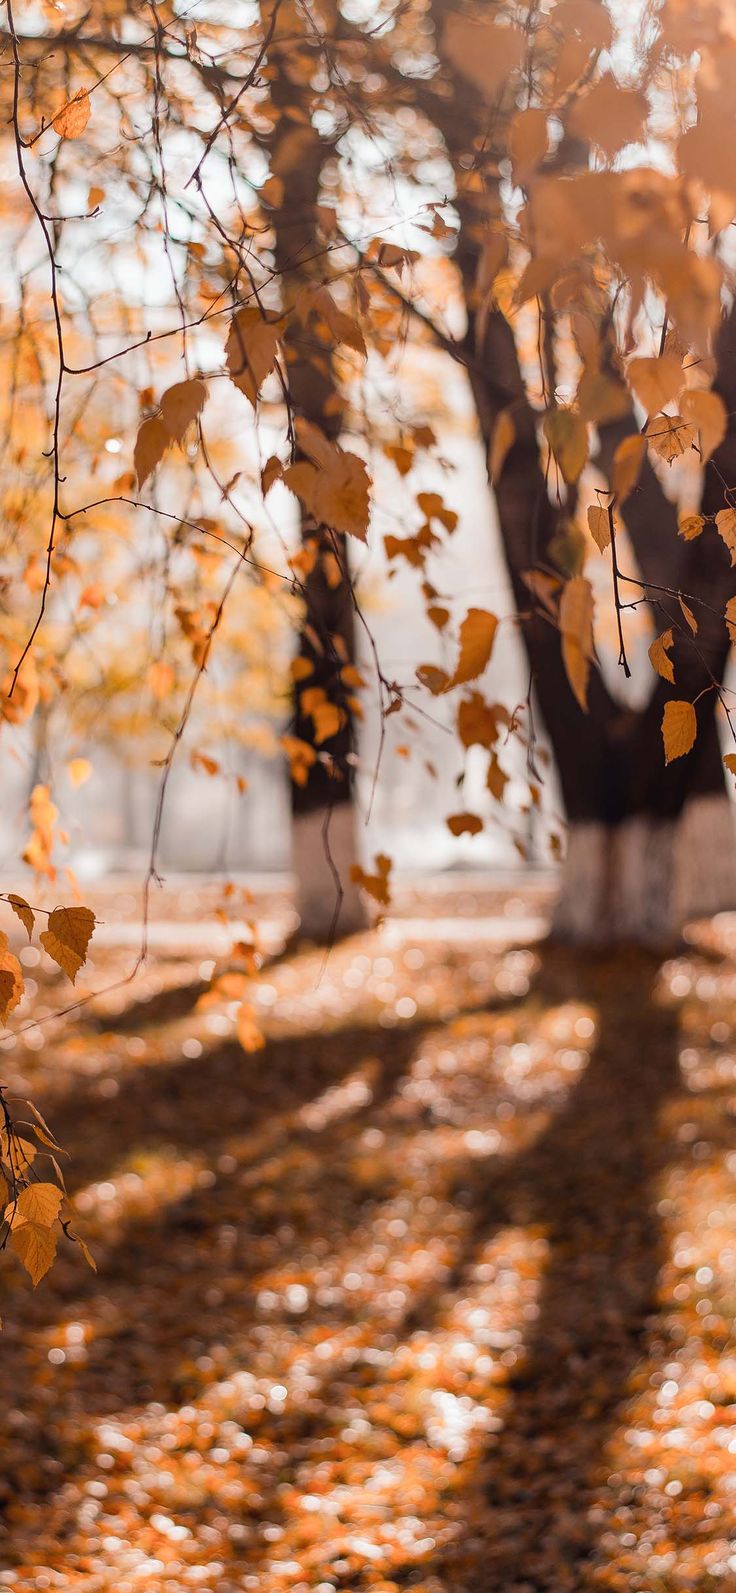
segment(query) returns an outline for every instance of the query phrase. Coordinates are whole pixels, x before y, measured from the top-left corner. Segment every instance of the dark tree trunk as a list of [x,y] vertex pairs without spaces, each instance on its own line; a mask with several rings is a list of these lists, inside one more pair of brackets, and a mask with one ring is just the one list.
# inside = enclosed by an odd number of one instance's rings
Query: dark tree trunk
[[[357,858],[354,788],[355,717],[350,704],[351,688],[343,682],[342,670],[354,661],[355,636],[353,596],[345,538],[318,525],[302,512],[302,545],[314,562],[299,579],[304,609],[297,655],[305,670],[294,681],[290,732],[307,746],[312,762],[299,762],[302,778],[290,778],[293,831],[293,861],[302,934],[322,941],[366,927],[366,909],[350,872]],[[274,106],[280,114],[271,147],[271,169],[284,188],[270,216],[275,238],[274,254],[284,302],[293,305],[300,290],[321,285],[325,251],[316,225],[322,170],[331,149],[310,122],[310,88],[288,70],[292,41],[282,51],[277,40],[268,57],[276,70],[271,89]],[[329,345],[321,342],[314,329],[291,314],[285,335],[286,381],[291,421],[298,417],[318,427],[333,441],[338,439],[344,418]],[[337,733],[321,740],[315,720],[304,707],[305,693],[320,688],[340,712],[341,724]],[[302,457],[295,446],[294,459]]]

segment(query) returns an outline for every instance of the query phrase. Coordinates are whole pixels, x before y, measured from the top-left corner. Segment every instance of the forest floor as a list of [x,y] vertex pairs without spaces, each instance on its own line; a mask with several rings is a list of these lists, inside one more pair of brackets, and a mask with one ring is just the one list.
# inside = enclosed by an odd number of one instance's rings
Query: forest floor
[[[98,1273],[68,1244],[35,1293],[10,1255],[1,1265],[3,1394],[0,1411],[0,1588],[118,1593],[334,1593],[562,1593],[736,1590],[736,922],[722,921],[665,964],[644,953],[580,957],[539,941],[549,888],[494,890],[478,884],[404,899],[402,916],[329,952],[276,950],[289,908],[281,896],[241,908],[272,925],[272,946],[249,995],[268,1045],[247,1055],[235,1037],[235,1002],[207,994],[216,937],[233,938],[204,891],[181,889],[158,910],[151,959],[139,976],[60,1021],[27,1030],[3,1061],[11,1090],[33,1098],[70,1154],[66,1180]],[[91,899],[103,920],[87,985],[100,991],[129,966],[136,899],[124,884]],[[26,972],[39,983],[32,1011],[59,1009],[70,996],[26,953]]]

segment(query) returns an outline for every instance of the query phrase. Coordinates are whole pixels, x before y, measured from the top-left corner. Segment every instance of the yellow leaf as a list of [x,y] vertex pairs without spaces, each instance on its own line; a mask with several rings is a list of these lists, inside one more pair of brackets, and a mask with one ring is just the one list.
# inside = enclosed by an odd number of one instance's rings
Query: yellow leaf
[[460,649],[458,661],[454,674],[443,689],[447,691],[458,685],[467,683],[479,677],[484,671],[490,659],[498,623],[496,616],[487,611],[479,609],[470,609],[460,627]]
[[736,753],[731,753],[724,755],[723,760],[724,764],[729,771],[736,777]]
[[171,439],[180,443],[188,428],[199,417],[207,397],[207,390],[204,382],[198,378],[177,383],[166,390],[161,397],[160,406],[163,423]]
[[613,458],[611,486],[619,503],[625,500],[633,490],[638,480],[647,447],[646,439],[640,435],[633,435],[624,439],[617,447]]
[[95,1259],[85,1241],[78,1235],[74,1235],[75,1242],[78,1244],[84,1258],[90,1268],[96,1273],[97,1271],[97,1265]]
[[23,924],[27,931],[29,938],[31,938],[35,920],[33,911],[25,899],[14,893],[10,893],[8,898],[10,907]]
[[161,417],[153,416],[143,421],[138,432],[134,452],[134,467],[139,489],[158,466],[171,441],[170,435]]
[[6,1024],[9,1013],[15,1009],[22,997],[24,989],[24,982],[21,966],[17,958],[7,950],[7,937],[3,934],[0,938],[0,1023]]
[[63,1197],[61,1189],[55,1184],[49,1182],[29,1183],[5,1211],[5,1218],[15,1227],[27,1222],[50,1228],[58,1217]]
[[465,833],[475,835],[483,830],[483,822],[478,816],[470,812],[463,812],[446,818],[447,825],[453,835],[459,836]]
[[673,631],[671,627],[655,639],[648,649],[648,655],[655,671],[665,680],[674,684],[675,678],[674,669],[672,661],[668,656],[668,651],[673,647]]
[[594,540],[602,554],[610,544],[611,538],[610,515],[608,510],[599,506],[590,506],[587,512],[588,525]]
[[375,873],[371,875],[367,873],[358,865],[352,865],[350,872],[351,880],[367,893],[381,906],[388,906],[390,902],[390,874],[392,866],[392,860],[385,854],[377,854],[374,859],[375,865]]
[[489,454],[489,472],[492,484],[497,484],[501,477],[507,456],[516,439],[516,430],[511,409],[507,408],[500,411],[495,424]]
[[511,120],[509,131],[509,152],[511,156],[513,179],[516,184],[522,185],[544,158],[548,145],[547,114],[545,110],[538,108],[530,108],[519,112]]
[[278,330],[274,324],[266,321],[258,308],[246,305],[235,313],[232,320],[225,350],[226,365],[230,376],[236,386],[243,392],[254,407],[262,384],[275,368],[278,350]]
[[731,565],[736,564],[736,510],[728,508],[718,512],[715,517],[716,528],[731,556]]
[[685,453],[695,441],[695,431],[682,415],[669,416],[664,414],[657,414],[651,421],[646,434],[646,439],[656,454],[668,464]]
[[80,89],[61,109],[53,118],[52,125],[55,131],[62,137],[73,139],[80,137],[84,131],[90,118],[91,110],[90,98],[86,89]]
[[67,766],[67,770],[71,784],[75,789],[83,784],[90,778],[92,771],[92,766],[90,760],[82,757],[71,759]]
[[630,398],[625,386],[591,365],[584,370],[579,382],[575,400],[578,411],[585,421],[598,425],[604,425],[622,417],[630,411]]
[[681,361],[673,355],[665,355],[658,358],[636,358],[629,360],[626,369],[627,379],[634,394],[648,415],[655,414],[674,401],[683,384],[683,374]]
[[682,394],[680,406],[683,417],[698,429],[700,440],[700,449],[703,462],[709,459],[726,435],[728,419],[723,401],[717,393],[705,390],[691,389]]
[[696,635],[698,631],[698,623],[693,612],[681,596],[678,599],[682,613],[693,635]]
[[732,643],[736,643],[736,597],[732,597],[726,604],[724,616],[730,639]]
[[665,759],[667,764],[688,753],[694,744],[697,732],[697,721],[695,709],[690,702],[679,700],[670,700],[665,706],[661,729],[664,743]]
[[587,712],[587,692],[591,658],[593,654],[593,620],[594,604],[592,588],[588,580],[582,576],[575,576],[565,584],[560,602],[559,622],[562,639],[562,653],[564,665],[571,688],[581,708]]
[[706,524],[706,518],[699,514],[689,514],[682,516],[679,520],[678,528],[679,534],[686,541],[692,540],[698,537],[703,531]]
[[236,1025],[237,1038],[243,1050],[249,1054],[261,1050],[265,1047],[265,1039],[257,1023],[254,1009],[249,1003],[243,1002],[239,1010]]
[[57,908],[49,915],[48,928],[39,937],[46,951],[74,984],[79,969],[83,966],[96,920],[93,911],[83,906]]
[[544,419],[543,428],[551,450],[565,480],[568,484],[572,484],[578,480],[586,462],[588,454],[588,433],[586,424],[579,415],[568,409],[559,408],[547,411]]
[[34,1288],[51,1266],[56,1254],[56,1235],[48,1227],[29,1222],[11,1231],[10,1244],[28,1273]]

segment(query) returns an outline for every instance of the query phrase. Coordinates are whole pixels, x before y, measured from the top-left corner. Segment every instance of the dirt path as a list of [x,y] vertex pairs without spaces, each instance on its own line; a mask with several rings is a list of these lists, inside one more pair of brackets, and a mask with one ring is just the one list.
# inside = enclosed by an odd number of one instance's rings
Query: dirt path
[[[284,957],[265,968],[254,998],[269,1041],[266,1052],[245,1056],[233,1037],[233,1009],[201,1002],[206,969],[161,946],[151,973],[111,1011],[109,999],[13,1065],[72,1154],[68,1182],[100,1269],[96,1277],[70,1252],[33,1296],[10,1259],[5,1263],[0,1492],[5,1509],[0,1586],[113,1593],[189,1589],[307,1593],[534,1593],[597,1589],[646,1593],[736,1588],[736,1553],[730,1543],[736,1500],[736,1068],[733,1026],[736,968],[724,939],[662,967],[642,956],[600,961],[497,943],[470,924],[466,939],[366,935],[331,953]],[[437,900],[407,909],[409,920],[448,916]],[[111,972],[122,951],[107,948],[99,966]]]

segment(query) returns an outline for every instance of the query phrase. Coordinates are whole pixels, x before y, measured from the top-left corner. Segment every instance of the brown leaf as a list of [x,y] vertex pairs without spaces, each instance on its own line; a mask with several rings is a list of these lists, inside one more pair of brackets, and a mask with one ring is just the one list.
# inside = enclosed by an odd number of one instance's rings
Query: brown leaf
[[171,442],[171,436],[160,416],[152,416],[142,422],[137,435],[134,453],[134,467],[139,489],[143,487],[144,483],[157,467]]
[[674,684],[675,678],[673,663],[667,654],[673,645],[673,629],[669,628],[654,640],[648,650],[648,655],[654,669],[662,678],[670,683]]
[[496,485],[501,477],[507,456],[516,439],[516,430],[513,417],[513,412],[509,407],[500,411],[494,427],[489,453],[489,473],[492,484]]
[[46,951],[73,983],[79,970],[86,960],[87,949],[95,926],[95,915],[89,908],[82,906],[56,908],[49,916],[48,927],[39,937]]
[[53,1263],[56,1253],[56,1235],[49,1227],[29,1222],[11,1231],[10,1244],[30,1277],[35,1288]]
[[509,130],[509,152],[511,156],[513,179],[516,184],[523,185],[543,159],[548,147],[547,113],[544,109],[532,107],[518,112],[512,119]]
[[544,418],[543,429],[551,450],[565,481],[571,485],[578,480],[588,457],[588,432],[586,424],[579,415],[569,409],[558,408],[548,411]]
[[574,103],[567,124],[570,131],[578,137],[598,146],[610,158],[627,144],[641,141],[649,107],[645,96],[637,90],[626,90],[619,87],[611,73],[605,73],[585,96],[579,96]]
[[161,397],[160,405],[162,421],[172,441],[180,442],[191,424],[198,418],[206,401],[207,391],[205,383],[198,378],[177,383],[166,390]]
[[718,512],[715,517],[715,523],[718,532],[730,553],[732,566],[736,564],[736,510],[727,508]]
[[235,385],[243,392],[254,407],[262,384],[275,368],[278,350],[278,330],[276,325],[266,321],[258,308],[246,305],[237,311],[233,317],[225,348],[225,356],[228,372]]
[[647,443],[644,437],[637,434],[625,438],[616,448],[613,459],[611,485],[618,502],[622,502],[630,495],[637,483],[646,452]]
[[23,924],[26,929],[30,940],[32,934],[35,920],[33,911],[25,899],[14,893],[9,893],[9,904],[15,914]]
[[648,415],[655,414],[674,401],[683,384],[682,362],[673,355],[664,355],[658,358],[633,358],[627,362],[626,375],[631,389]]
[[483,830],[483,822],[478,816],[470,812],[463,812],[447,818],[446,823],[453,835],[458,836],[465,834],[475,835]]
[[610,515],[608,510],[600,506],[589,506],[587,513],[588,526],[601,554],[610,546],[611,539]]
[[717,393],[705,390],[691,389],[682,394],[680,406],[683,417],[695,427],[699,434],[702,462],[707,461],[726,436],[728,421],[727,413],[722,399]]
[[491,656],[498,623],[496,616],[487,611],[473,608],[469,610],[460,627],[460,649],[458,661],[454,674],[443,689],[447,691],[460,684],[467,684],[480,676],[487,666]]
[[377,854],[374,859],[375,865],[375,873],[371,875],[367,873],[358,865],[352,865],[350,872],[351,880],[370,895],[380,906],[388,906],[390,902],[390,875],[392,867],[392,860],[386,854]]
[[86,128],[91,114],[91,107],[89,95],[86,89],[80,89],[57,113],[51,122],[55,131],[62,137],[73,139],[80,137]]
[[571,688],[581,708],[587,712],[587,693],[591,659],[593,655],[593,624],[594,602],[591,584],[584,576],[575,576],[565,584],[560,602],[559,624],[562,637],[562,653],[564,665]]
[[661,729],[664,744],[665,760],[667,764],[688,753],[694,744],[697,732],[697,719],[695,709],[690,702],[679,700],[670,700],[665,706]]

